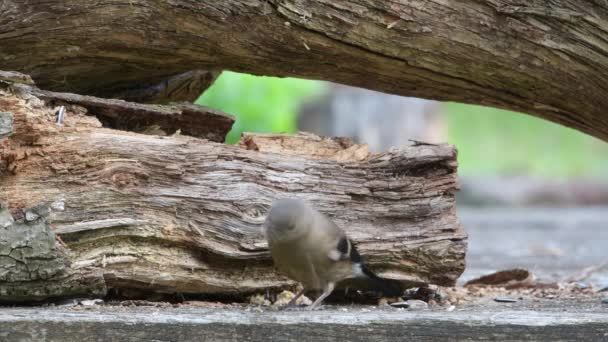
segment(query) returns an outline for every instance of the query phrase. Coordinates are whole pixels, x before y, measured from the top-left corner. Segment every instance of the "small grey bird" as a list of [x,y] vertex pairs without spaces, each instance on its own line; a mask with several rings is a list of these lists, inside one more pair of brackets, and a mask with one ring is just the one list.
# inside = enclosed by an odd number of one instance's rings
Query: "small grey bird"
[[264,224],[264,228],[271,255],[278,270],[285,273],[288,277],[301,283],[304,288],[286,305],[291,307],[306,290],[322,290],[323,292],[309,308],[314,309],[333,291],[337,282],[350,278],[365,278],[374,286],[389,296],[400,296],[400,290],[397,286],[393,286],[385,279],[379,277],[366,268],[360,255],[355,247],[340,228],[327,217],[314,209],[304,201],[295,199],[281,199],[274,202]]

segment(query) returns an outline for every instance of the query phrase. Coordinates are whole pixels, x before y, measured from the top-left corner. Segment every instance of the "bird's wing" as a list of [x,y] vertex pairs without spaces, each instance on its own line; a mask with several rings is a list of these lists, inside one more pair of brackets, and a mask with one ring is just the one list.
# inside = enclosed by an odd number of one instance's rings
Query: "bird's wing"
[[342,236],[338,242],[336,248],[338,252],[339,256],[337,260],[348,260],[354,263],[361,263],[362,259],[354,244],[345,236]]
[[327,257],[334,262],[351,262],[352,271],[354,276],[367,278],[371,285],[381,291],[386,295],[395,297],[401,295],[401,290],[398,282],[392,282],[386,279],[379,277],[364,265],[362,258],[354,244],[336,224],[323,215],[318,218],[323,220],[320,226],[330,239],[326,240],[331,243]]
[[368,279],[371,285],[381,291],[387,296],[396,297],[400,296],[402,293],[400,286],[396,282],[392,282],[384,278],[379,277],[364,264],[361,256],[352,242],[345,237],[338,243],[337,249],[342,253],[343,260],[350,260],[354,265],[353,272],[358,276],[363,276]]
[[336,224],[323,215],[323,224],[325,232],[330,236],[330,240],[333,245],[328,253],[329,258],[334,261],[350,261],[354,263],[359,263],[362,261],[360,255],[352,242]]

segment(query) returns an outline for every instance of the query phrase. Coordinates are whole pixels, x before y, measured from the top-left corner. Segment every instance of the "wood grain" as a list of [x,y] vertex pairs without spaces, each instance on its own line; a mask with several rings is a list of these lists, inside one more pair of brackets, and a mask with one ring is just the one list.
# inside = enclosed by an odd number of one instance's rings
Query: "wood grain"
[[[401,281],[403,286],[431,283],[452,286],[464,269],[466,235],[456,216],[454,194],[458,187],[456,150],[450,145],[413,145],[378,154],[370,154],[365,148],[342,139],[321,138],[310,134],[269,136],[246,135],[238,147],[185,136],[154,136],[103,128],[95,117],[81,111],[67,111],[65,125],[59,126],[54,123],[54,105],[46,103],[22,87],[0,90],[0,109],[14,114],[14,134],[0,144],[0,202],[6,203],[14,217],[27,220],[28,209],[41,203],[51,208],[48,218],[51,231],[65,243],[70,272],[102,272],[105,288],[172,293],[217,294],[243,294],[281,288],[294,283],[275,272],[261,232],[261,225],[273,199],[286,196],[303,198],[331,217],[349,234],[372,269],[383,276]],[[19,283],[22,289],[29,286],[27,278]],[[8,285],[0,279],[0,289]]]
[[192,70],[230,70],[263,75],[287,76],[326,80],[395,94],[492,106],[524,112],[568,126],[608,141],[608,120],[605,109],[608,105],[608,5],[602,0],[520,1],[516,0],[407,1],[361,0],[332,1],[326,0],[182,0],[166,1],[128,0],[98,1],[54,0],[42,1],[4,0],[0,4],[0,53],[3,69],[21,71],[32,75],[37,84],[46,89],[109,97],[150,84],[158,84],[178,74]]

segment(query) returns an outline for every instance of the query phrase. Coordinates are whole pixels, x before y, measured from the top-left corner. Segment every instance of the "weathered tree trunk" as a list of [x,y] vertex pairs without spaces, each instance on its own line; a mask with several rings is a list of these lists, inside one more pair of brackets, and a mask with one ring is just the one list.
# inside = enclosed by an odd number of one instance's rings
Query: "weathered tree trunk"
[[[184,135],[154,136],[102,128],[96,117],[87,115],[88,106],[99,112],[104,100],[43,92],[29,86],[4,84],[0,89],[0,110],[12,114],[12,134],[0,143],[0,200],[9,207],[0,211],[0,300],[28,300],[71,295],[100,295],[110,288],[163,292],[241,294],[278,288],[292,283],[274,272],[261,231],[261,224],[272,200],[282,196],[295,196],[307,199],[331,217],[351,235],[373,270],[407,285],[429,283],[451,286],[463,271],[466,237],[456,218],[454,196],[456,188],[456,151],[449,145],[419,145],[379,154],[369,154],[365,146],[355,145],[344,139],[329,139],[303,134],[295,136],[251,135],[243,138],[240,146],[230,146]],[[64,125],[56,125],[55,114],[58,98],[67,109]],[[116,101],[108,101],[106,105],[120,117],[121,109],[133,115],[126,103],[117,108]]]
[[219,70],[228,69],[266,75],[293,76],[328,80],[403,95],[481,104],[522,111],[572,127],[608,141],[608,96],[608,5],[602,0],[519,1],[515,0],[413,1],[356,0],[338,1],[316,0],[223,0],[185,0],[173,1],[117,0],[109,2],[70,0],[27,1],[5,0],[0,3],[0,59],[3,69],[29,72],[42,88],[108,96],[156,83],[192,69]]

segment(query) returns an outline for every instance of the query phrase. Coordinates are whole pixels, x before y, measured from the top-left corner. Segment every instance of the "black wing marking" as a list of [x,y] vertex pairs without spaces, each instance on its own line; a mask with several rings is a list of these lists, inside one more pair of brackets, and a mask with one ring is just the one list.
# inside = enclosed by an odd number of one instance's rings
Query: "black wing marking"
[[341,255],[340,260],[349,260],[355,263],[361,263],[362,259],[360,255],[355,247],[350,240],[349,241],[346,237],[342,237],[338,243],[337,248]]
[[399,297],[402,293],[401,289],[397,282],[392,281],[379,277],[365,266],[361,256],[352,242],[344,237],[338,242],[337,249],[341,255],[341,260],[349,260],[354,263],[360,264],[362,273],[366,276],[372,286],[384,293],[384,295],[392,297]]
[[343,237],[339,240],[337,247],[337,249],[341,254],[342,255],[348,255],[350,247],[350,243],[347,238]]
[[354,245],[349,241],[349,244],[351,244],[351,247],[349,255],[350,260],[355,263],[362,263],[362,258],[361,256]]
[[361,265],[362,272],[367,278],[372,286],[381,291],[385,296],[394,297],[400,297],[403,293],[399,284],[398,281],[391,280],[379,277],[365,266],[366,265]]

